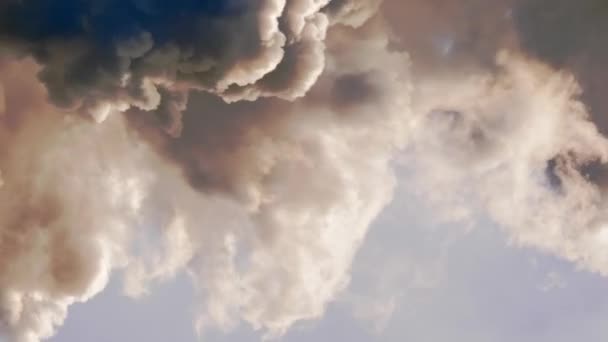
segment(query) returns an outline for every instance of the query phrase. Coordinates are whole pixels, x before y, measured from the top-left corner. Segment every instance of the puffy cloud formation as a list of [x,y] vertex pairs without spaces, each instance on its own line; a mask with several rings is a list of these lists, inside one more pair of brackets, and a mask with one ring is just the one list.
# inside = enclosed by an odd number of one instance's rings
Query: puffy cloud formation
[[384,13],[396,37],[398,48],[411,50],[415,74],[412,110],[414,121],[406,154],[407,165],[418,175],[411,181],[429,200],[437,205],[438,216],[467,221],[486,216],[503,226],[517,244],[538,248],[576,262],[583,268],[606,273],[605,237],[606,156],[604,83],[608,80],[600,64],[605,55],[605,45],[600,42],[605,25],[606,11],[600,1],[502,1],[490,4],[475,0],[463,1],[438,0],[434,1],[387,2]]
[[[598,132],[584,106],[579,100],[580,88],[572,76],[563,72],[557,72],[541,64],[516,55],[504,53],[498,55],[497,72],[473,74],[466,78],[431,81],[420,86],[424,100],[417,104],[419,113],[425,113],[417,122],[410,153],[412,163],[419,172],[417,179],[431,200],[439,204],[448,214],[460,219],[470,219],[483,213],[506,228],[516,243],[538,248],[576,262],[593,271],[606,272],[605,235],[606,224],[605,209],[605,178],[608,147],[608,140]],[[428,189],[442,189],[436,193]]]
[[[41,65],[40,78],[46,86],[54,104],[89,114],[98,121],[103,119],[113,110],[125,110],[132,106],[146,111],[157,108],[161,101],[172,102],[175,94],[195,89],[217,94],[230,101],[245,99],[254,100],[261,96],[274,96],[291,99],[301,96],[310,88],[323,69],[324,52],[324,38],[330,21],[323,10],[330,0],[254,0],[203,1],[181,0],[168,2],[160,0],[68,1],[38,0],[27,1],[11,0],[0,4],[0,43],[4,49],[20,55],[30,55]],[[338,21],[355,10],[349,2],[334,20]]]
[[608,48],[604,42],[605,35],[608,31],[606,20],[608,13],[608,7],[605,2],[596,0],[574,1],[525,1],[518,4],[514,10],[514,17],[517,31],[521,37],[522,44],[527,51],[557,68],[564,68],[574,73],[584,90],[582,96],[593,118],[604,134],[608,128],[608,104],[604,95],[608,77],[603,66],[608,54]]
[[7,334],[11,341],[36,341],[40,338],[49,337],[66,316],[68,306],[76,301],[86,300],[103,288],[114,265],[126,263],[128,231],[136,222],[136,214],[142,198],[140,187],[144,178],[141,172],[134,168],[138,150],[126,143],[126,131],[113,121],[104,126],[92,127],[70,119],[46,103],[42,86],[34,80],[34,64],[2,61],[0,66],[5,102],[0,128],[0,140],[3,148],[0,157],[2,184],[0,191],[0,314],[0,332]]
[[[52,335],[65,318],[70,304],[88,299],[103,289],[113,271],[124,269],[126,293],[135,296],[144,294],[155,283],[188,269],[201,296],[200,328],[214,327],[227,328],[243,320],[272,336],[281,334],[296,321],[320,316],[329,302],[348,284],[350,264],[373,219],[390,199],[394,182],[389,163],[396,149],[403,144],[402,110],[408,106],[408,59],[406,54],[387,51],[388,40],[376,23],[358,30],[349,26],[337,30],[328,39],[332,45],[322,57],[326,71],[308,97],[291,103],[277,98],[228,104],[226,94],[210,90],[192,93],[189,107],[184,94],[165,89],[157,109],[138,106],[125,115],[112,115],[97,125],[74,114],[75,108],[62,109],[44,74],[55,67],[67,72],[70,64],[54,65],[36,57],[36,62],[7,60],[2,69],[4,108],[1,125],[3,146],[9,146],[0,157],[2,171],[0,241],[2,247],[0,320],[3,334],[17,341],[35,341]],[[87,101],[87,97],[106,99],[103,86],[91,84],[78,101]],[[167,118],[176,113],[184,110],[183,120],[169,121],[181,128],[167,131]],[[363,12],[357,6],[339,10],[342,16]],[[324,4],[290,3],[301,11]],[[358,51],[372,50],[378,59],[362,58]],[[297,13],[292,13],[293,30],[298,30]],[[25,44],[12,37],[10,48]],[[389,71],[378,67],[378,62],[393,66]],[[74,84],[63,84],[58,88],[65,90]],[[42,84],[34,79],[38,71]]]
[[142,296],[156,283],[188,271],[200,296],[199,328],[230,328],[243,321],[271,336],[279,336],[297,321],[319,317],[332,299],[348,285],[351,262],[373,219],[391,199],[395,181],[391,164],[401,154],[414,175],[410,180],[436,207],[438,216],[467,220],[486,215],[503,226],[517,243],[539,248],[600,272],[607,273],[605,207],[608,144],[585,105],[588,88],[573,76],[541,51],[535,51],[536,30],[524,24],[540,12],[536,6],[505,0],[490,6],[482,0],[379,1],[349,0],[166,1],[148,0],[61,1],[7,0],[0,5],[0,121],[0,176],[0,332],[17,341],[36,341],[51,336],[66,316],[70,304],[88,299],[103,289],[113,271],[123,271],[127,295]]
[[[206,95],[193,96],[193,108],[208,108],[206,113],[185,111],[182,136],[168,139],[159,127],[143,121],[142,113],[133,113],[129,123],[187,178],[191,195],[177,197],[176,213],[180,227],[165,236],[166,245],[171,246],[183,234],[191,238],[182,240],[189,246],[174,247],[177,252],[193,251],[181,261],[192,258],[193,275],[202,292],[205,307],[199,321],[201,330],[212,324],[230,328],[240,318],[272,335],[281,334],[296,321],[320,316],[326,305],[348,282],[350,264],[373,219],[391,198],[394,181],[389,163],[395,151],[403,142],[403,110],[408,104],[407,88],[409,63],[406,54],[386,52],[387,41],[373,32],[353,43],[354,32],[349,29],[332,34],[330,40],[348,45],[351,49],[338,48],[328,54],[327,71],[306,99],[292,103],[276,101],[262,101],[253,106],[226,104]],[[198,225],[226,209],[208,209],[201,213],[202,208],[214,208],[215,204],[208,202],[219,194],[229,195],[241,208],[227,220],[228,213],[217,221],[221,226],[209,231]],[[164,275],[156,273],[157,267],[140,260],[127,283],[129,291],[142,291],[147,280]],[[362,59],[356,52],[364,49],[377,52],[377,60]],[[390,72],[377,68],[378,61],[395,66]],[[358,87],[366,97],[354,97],[352,87]],[[370,116],[377,109],[380,113]]]
[[436,70],[443,72],[462,71],[463,68],[481,65],[489,67],[493,65],[496,52],[502,48],[516,48],[511,15],[513,0],[495,0],[491,2],[480,0],[409,0],[407,1],[386,1],[381,10],[393,34],[393,48],[406,51],[412,56],[417,72]]

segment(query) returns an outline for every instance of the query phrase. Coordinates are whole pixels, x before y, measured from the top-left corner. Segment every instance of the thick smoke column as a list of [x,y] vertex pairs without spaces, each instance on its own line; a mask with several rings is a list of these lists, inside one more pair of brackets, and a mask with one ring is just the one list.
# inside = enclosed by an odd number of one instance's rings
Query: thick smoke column
[[516,27],[521,37],[522,44],[528,52],[555,67],[566,69],[574,73],[584,90],[582,96],[594,120],[604,134],[608,131],[608,103],[604,94],[608,81],[605,65],[605,61],[608,56],[608,47],[605,42],[605,36],[608,31],[608,7],[604,1],[593,0],[575,1],[538,1],[522,2],[514,9],[514,16],[516,23]]
[[[200,329],[215,325],[225,329],[243,320],[270,334],[280,334],[296,321],[320,316],[328,302],[348,283],[348,268],[372,220],[389,200],[394,182],[388,163],[402,141],[400,111],[407,106],[408,56],[387,51],[388,40],[377,23],[354,33],[378,8],[356,1],[342,1],[327,8],[328,1],[176,2],[169,7],[159,1],[97,2],[11,1],[1,4],[0,39],[8,60],[2,83],[6,90],[1,139],[6,149],[0,157],[3,178],[0,246],[3,253],[0,312],[1,332],[18,341],[33,341],[50,336],[65,318],[70,304],[90,298],[103,288],[113,270],[125,269],[127,294],[142,295],[153,283],[188,269],[201,293]],[[346,23],[328,39],[334,46],[326,51],[325,31],[330,23]],[[309,97],[292,103],[314,84],[325,66],[327,71]],[[358,55],[363,49],[378,54],[374,61]],[[93,124],[76,114],[90,114],[101,123]],[[35,61],[10,62],[16,56],[31,56]],[[23,24],[25,17],[40,23],[34,28]],[[377,62],[393,66],[390,71],[378,68]],[[254,100],[259,97],[274,98],[229,104],[237,100]],[[106,114],[128,110],[126,116]],[[383,115],[369,116],[380,108]],[[36,71],[42,85],[33,80]]]
[[[386,52],[388,40],[374,27],[366,27],[355,33],[352,29],[336,30],[327,38],[333,47],[328,50],[327,70],[305,99],[290,103],[274,100],[262,100],[252,106],[241,103],[228,105],[214,97],[200,94],[192,97],[192,109],[207,108],[205,113],[187,110],[184,114],[184,127],[180,138],[170,138],[163,134],[162,129],[140,113],[130,113],[129,124],[163,156],[177,166],[192,187],[185,192],[198,191],[197,197],[178,204],[179,220],[186,225],[185,231],[194,243],[176,250],[195,250],[192,263],[206,296],[204,313],[200,318],[201,329],[211,325],[231,326],[240,316],[256,328],[262,328],[272,334],[280,334],[297,320],[321,316],[325,306],[348,282],[347,271],[357,249],[363,240],[370,222],[390,199],[394,181],[389,162],[394,152],[403,142],[402,110],[408,106],[407,86],[409,62],[406,54]],[[201,215],[195,205],[218,195],[233,197],[241,207],[242,217],[219,221],[225,233],[201,230],[193,223],[210,218]],[[130,290],[142,292],[146,280],[160,276],[142,260],[129,280]],[[377,60],[368,60],[355,52],[363,50],[376,51]],[[393,66],[390,72],[377,68],[377,61]],[[249,261],[243,268],[242,258]],[[210,209],[210,203],[199,205]],[[176,240],[167,235],[167,241]]]
[[328,17],[320,11],[330,1],[240,0],[214,1],[181,0],[168,2],[159,0],[127,1],[87,1],[71,0],[63,1],[43,0],[19,1],[9,0],[0,4],[0,44],[13,52],[32,56],[42,67],[40,78],[46,86],[54,104],[92,115],[97,120],[102,120],[113,110],[125,110],[131,107],[147,110],[156,109],[161,101],[173,101],[175,94],[195,89],[217,94],[229,101],[245,99],[253,100],[261,96],[274,96],[291,99],[302,96],[318,77],[323,67],[324,39],[328,24]]
[[[606,273],[605,237],[606,231],[605,190],[589,172],[592,167],[601,169],[608,156],[608,140],[598,132],[583,104],[579,101],[580,87],[571,75],[554,71],[546,66],[517,55],[503,53],[498,56],[496,73],[472,74],[465,79],[432,81],[422,85],[420,89],[426,100],[416,104],[418,113],[429,113],[420,119],[411,147],[411,163],[417,171],[416,182],[425,189],[441,189],[441,192],[427,191],[428,198],[437,204],[437,208],[460,220],[474,220],[481,212],[503,226],[517,244],[535,247],[579,263],[584,268]],[[439,96],[449,89],[450,95]]]
[[[187,270],[200,294],[198,328],[229,328],[243,321],[271,336],[279,336],[297,321],[320,317],[328,304],[348,283],[350,265],[374,218],[390,200],[395,181],[391,164],[399,155],[415,175],[410,179],[437,208],[437,214],[468,221],[484,214],[505,228],[514,241],[559,255],[592,270],[608,274],[605,168],[608,150],[602,122],[595,109],[592,82],[569,57],[583,55],[596,62],[603,56],[594,36],[565,54],[556,54],[552,44],[542,45],[553,33],[535,26],[545,1],[422,0],[230,0],[224,1],[162,0],[4,0],[0,5],[0,114],[0,204],[0,333],[15,341],[37,341],[52,335],[65,319],[69,306],[101,292],[114,271],[124,270],[126,294],[142,296],[157,283]],[[577,10],[586,18],[593,0],[558,5],[556,11]]]
[[[67,307],[76,301],[86,300],[103,288],[114,265],[126,262],[126,244],[129,228],[135,224],[136,214],[141,198],[140,186],[143,175],[134,168],[138,153],[134,147],[126,142],[126,131],[113,121],[104,127],[93,127],[71,120],[46,103],[43,87],[34,79],[35,64],[0,61],[0,81],[4,86],[4,110],[1,115],[0,140],[5,149],[0,154],[0,169],[2,173],[2,186],[0,190],[0,303],[0,331],[12,341],[34,341],[52,334],[56,325],[61,324],[67,313]],[[127,155],[122,151],[131,150]]]

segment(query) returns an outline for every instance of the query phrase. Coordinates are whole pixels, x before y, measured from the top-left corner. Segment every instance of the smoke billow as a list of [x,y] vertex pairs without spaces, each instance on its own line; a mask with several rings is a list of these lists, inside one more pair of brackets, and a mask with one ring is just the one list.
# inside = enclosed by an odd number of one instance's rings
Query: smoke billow
[[[403,144],[402,110],[408,106],[407,84],[409,63],[406,55],[386,51],[388,40],[370,27],[367,36],[354,40],[355,32],[351,29],[332,33],[328,40],[332,45],[347,44],[351,49],[329,49],[326,72],[306,98],[292,103],[268,99],[252,104],[226,104],[216,97],[203,94],[193,95],[192,107],[184,112],[184,128],[179,138],[164,136],[161,126],[149,121],[140,113],[128,114],[129,124],[141,138],[147,141],[184,176],[190,186],[183,192],[196,193],[178,198],[179,221],[183,222],[190,246],[179,250],[193,250],[191,265],[202,288],[205,309],[199,320],[201,329],[215,324],[227,328],[242,319],[272,335],[282,333],[296,321],[320,316],[326,305],[348,282],[348,269],[355,252],[364,239],[369,224],[390,199],[394,181],[389,163],[395,150]],[[225,217],[218,220],[222,228],[208,231],[196,225],[225,210],[219,209],[203,214],[195,206],[214,208],[208,201],[215,198],[235,200],[241,214],[229,220]],[[146,280],[155,277],[156,267],[146,266],[143,259],[129,281],[132,291],[143,291]],[[344,84],[344,78],[357,82],[368,96],[362,98],[346,96],[353,84]],[[377,60],[363,59],[356,51],[375,51]],[[393,66],[390,72],[378,68],[377,61]],[[375,110],[381,111],[370,118],[369,113]],[[177,239],[167,236],[166,241]]]
[[[412,181],[436,207],[438,216],[467,221],[486,216],[506,229],[514,243],[537,248],[578,263],[581,267],[606,274],[605,238],[606,174],[607,170],[603,84],[608,80],[601,64],[607,51],[601,40],[605,32],[606,6],[599,1],[501,1],[497,2],[436,0],[432,1],[386,1],[386,18],[396,40],[397,48],[411,51],[415,75],[412,108],[414,124],[405,154],[407,165],[416,175]],[[406,15],[409,9],[412,20],[400,20]]]
[[[11,1],[1,4],[0,37],[7,62],[2,65],[3,103],[0,167],[2,171],[0,241],[2,253],[0,319],[3,334],[18,341],[34,341],[51,336],[65,318],[70,304],[90,298],[103,289],[113,271],[124,269],[126,293],[133,296],[144,295],[154,283],[189,269],[201,297],[199,328],[227,328],[243,320],[271,335],[281,334],[296,321],[318,317],[332,298],[347,284],[350,263],[372,220],[390,199],[394,180],[389,164],[394,151],[403,143],[401,112],[407,105],[408,55],[387,50],[388,41],[378,24],[355,30],[376,10],[354,0],[327,7],[328,1],[191,2],[181,0],[168,7],[156,1],[100,1],[84,6],[79,2],[35,2]],[[358,18],[325,39],[328,24]],[[362,58],[359,51],[373,51],[377,59]],[[313,84],[318,83],[310,97],[298,100]],[[37,26],[24,25],[24,18],[36,18]],[[394,66],[389,70],[380,69],[376,62]],[[78,114],[93,114],[97,124]],[[368,113],[380,109],[382,114],[371,117]],[[122,110],[126,115],[105,115]]]
[[608,16],[608,7],[604,1],[587,0],[582,2],[559,1],[545,1],[523,2],[517,6],[514,15],[517,29],[521,37],[522,44],[528,52],[557,68],[567,69],[574,74],[584,90],[582,97],[588,107],[593,119],[597,124],[602,133],[606,134],[608,127],[608,104],[604,95],[608,79],[604,66],[604,62],[608,56],[608,48],[605,43],[605,35],[608,31],[606,20]]
[[5,147],[0,155],[2,182],[0,189],[0,330],[16,341],[32,341],[51,336],[55,327],[64,320],[69,304],[88,299],[104,287],[113,266],[126,262],[127,251],[124,247],[130,226],[135,224],[137,211],[141,198],[142,173],[134,168],[138,150],[126,142],[126,131],[113,121],[104,126],[92,127],[73,120],[46,103],[43,88],[34,78],[35,65],[30,62],[1,62],[0,80],[4,86],[5,109],[1,117],[0,140]]
[[[185,92],[191,89],[202,90],[219,95],[229,101],[245,99],[253,100],[261,96],[274,96],[291,99],[302,96],[314,82],[323,68],[324,37],[329,23],[328,17],[320,11],[330,1],[240,0],[218,1],[200,1],[182,0],[169,2],[156,0],[134,1],[91,1],[86,3],[76,0],[58,1],[11,1],[0,4],[0,43],[7,49],[19,55],[31,55],[42,67],[39,76],[47,88],[52,102],[56,105],[92,115],[97,120],[103,120],[111,110],[125,110],[131,107],[147,110],[155,109],[161,101],[172,102],[172,94]],[[343,15],[351,12],[347,9]]]
[[[6,0],[0,6],[0,143],[0,257],[0,333],[15,341],[36,341],[51,336],[64,320],[70,304],[87,300],[103,289],[111,275],[121,270],[127,295],[144,296],[155,284],[186,270],[191,276],[201,300],[197,327],[228,329],[243,321],[271,336],[279,336],[297,321],[321,317],[328,303],[348,285],[351,262],[375,217],[391,199],[395,179],[391,165],[399,157],[414,171],[411,180],[437,209],[437,215],[467,221],[486,215],[505,228],[515,242],[547,251],[606,274],[606,167],[608,152],[597,88],[604,79],[595,70],[604,53],[595,34],[603,25],[596,12],[592,0],[557,5],[554,10],[578,13],[581,20],[571,23],[586,41],[558,34],[562,16],[546,14],[544,1],[505,1],[407,0],[234,0],[222,1],[98,0],[94,1]],[[578,55],[593,63],[577,64]]]
[[[449,215],[461,220],[470,220],[482,213],[506,228],[515,243],[535,247],[577,262],[583,267],[605,273],[606,257],[604,252],[606,219],[605,214],[605,189],[588,174],[590,167],[600,168],[607,162],[608,140],[600,134],[580,100],[580,87],[571,75],[553,70],[544,65],[519,56],[503,53],[498,56],[498,73],[471,75],[468,79],[433,81],[422,87],[429,100],[419,103],[420,111],[428,114],[420,119],[409,155],[418,175],[416,181],[425,189],[441,189],[441,192],[427,192],[428,197]],[[449,89],[450,95],[438,95]]]

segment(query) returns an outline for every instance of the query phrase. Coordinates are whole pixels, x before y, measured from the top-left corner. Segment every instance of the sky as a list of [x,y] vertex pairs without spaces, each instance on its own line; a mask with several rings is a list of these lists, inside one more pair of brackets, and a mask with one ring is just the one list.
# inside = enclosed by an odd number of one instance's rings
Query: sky
[[5,0],[0,7],[0,342],[140,341],[330,341],[604,341],[608,336],[604,321],[608,308],[604,295],[608,283],[608,115],[606,57],[607,6],[600,0],[210,0]]

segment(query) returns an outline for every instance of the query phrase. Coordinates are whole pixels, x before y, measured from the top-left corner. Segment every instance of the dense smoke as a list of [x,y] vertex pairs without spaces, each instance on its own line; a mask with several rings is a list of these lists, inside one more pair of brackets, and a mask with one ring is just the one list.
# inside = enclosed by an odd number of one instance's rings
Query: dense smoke
[[557,68],[567,69],[574,74],[584,90],[582,97],[599,129],[605,134],[608,132],[608,103],[604,94],[608,79],[608,75],[604,63],[608,55],[608,47],[605,43],[605,35],[608,31],[608,24],[606,20],[608,13],[608,7],[604,1],[599,0],[587,0],[578,2],[566,1],[537,1],[523,2],[513,11],[517,29],[521,36],[522,44],[528,52]]
[[[468,222],[485,215],[501,225],[515,242],[553,253],[597,272],[608,273],[606,197],[608,151],[600,86],[605,79],[599,68],[605,54],[599,33],[604,24],[598,1],[559,2],[550,16],[542,8],[554,6],[542,1],[422,0],[231,0],[225,1],[97,0],[93,1],[7,0],[0,5],[0,145],[0,263],[0,334],[16,341],[36,341],[51,336],[63,322],[72,303],[88,300],[104,288],[110,276],[121,270],[127,295],[143,296],[156,284],[187,270],[201,299],[197,328],[229,329],[243,321],[270,336],[279,336],[297,321],[321,317],[328,303],[348,285],[351,263],[374,218],[391,199],[395,181],[392,164],[401,159],[412,172],[411,181],[437,209],[437,216]],[[558,33],[565,20],[584,40]],[[577,13],[575,22],[559,13]]]
[[126,132],[115,122],[93,127],[70,119],[46,103],[43,88],[34,78],[35,64],[27,62],[1,62],[0,68],[5,102],[0,131],[0,140],[4,148],[0,156],[0,169],[3,173],[0,195],[0,330],[15,340],[34,341],[52,334],[56,325],[62,322],[71,303],[88,299],[104,287],[113,266],[126,262],[126,244],[129,227],[136,223],[136,213],[142,198],[139,190],[143,174],[134,168],[138,153],[136,148],[125,142]]
[[[70,304],[90,298],[104,287],[112,270],[125,269],[125,291],[132,296],[144,295],[149,286],[188,268],[201,294],[200,329],[213,326],[225,328],[244,320],[270,334],[280,334],[296,321],[320,316],[328,302],[348,283],[349,265],[373,218],[389,200],[394,182],[388,161],[401,143],[401,109],[407,107],[407,94],[399,93],[407,79],[408,56],[387,51],[388,40],[377,25],[354,32],[375,10],[347,0],[320,12],[327,2],[291,1],[287,4],[268,1],[234,3],[234,7],[207,5],[191,8],[195,2],[179,1],[175,8],[154,10],[155,2],[98,2],[98,6],[52,2],[20,2],[3,3],[1,35],[7,62],[3,65],[4,107],[2,141],[8,147],[2,156],[2,253],[2,330],[10,339],[32,341],[50,336],[65,318]],[[337,47],[325,54],[325,29],[329,22],[349,21],[332,39]],[[108,27],[106,16],[130,13],[132,27]],[[309,89],[325,66],[327,70],[309,99],[288,103]],[[22,19],[36,14],[40,27],[22,26]],[[125,115],[100,115],[99,108],[126,111]],[[65,11],[65,17],[50,17],[39,12],[42,7],[54,13]],[[359,56],[364,49],[378,54],[375,61]],[[92,114],[103,123],[93,124],[78,114]],[[377,61],[394,66],[390,71],[377,68]],[[353,86],[361,89],[363,97],[349,95]],[[275,98],[229,103],[239,99],[255,100],[258,96]],[[380,109],[383,113],[370,118],[369,113]]]
[[[407,165],[417,175],[411,181],[436,207],[438,216],[469,222],[485,216],[503,226],[516,244],[535,247],[578,263],[581,267],[603,273],[607,273],[605,247],[606,221],[605,210],[608,141],[605,137],[606,121],[603,86],[607,80],[602,63],[607,48],[601,41],[605,29],[606,7],[599,1],[499,1],[495,2],[438,0],[434,1],[386,2],[385,13],[400,48],[411,52],[415,74],[412,109],[415,122],[405,154]],[[415,24],[399,15],[399,9],[409,9]]]
[[[129,1],[94,1],[84,2],[77,0],[57,1],[47,0],[17,1],[9,0],[0,4],[0,44],[17,54],[32,56],[42,67],[39,77],[46,86],[52,101],[56,105],[92,115],[97,121],[102,120],[113,110],[125,110],[132,106],[146,111],[157,108],[161,101],[173,101],[174,94],[195,89],[217,94],[230,101],[245,99],[254,100],[261,96],[274,96],[291,99],[302,96],[318,77],[323,67],[325,34],[329,23],[327,16],[319,11],[330,1],[240,0],[218,1],[203,1],[181,0],[168,2],[159,0]],[[339,14],[348,16],[351,11],[347,9]]]
[[[580,88],[571,75],[555,71],[537,62],[505,53],[498,56],[498,73],[472,74],[468,79],[434,81],[421,85],[421,91],[427,93],[428,102],[419,103],[420,111],[429,114],[420,119],[411,147],[411,164],[420,171],[416,181],[425,189],[441,189],[440,193],[427,192],[428,197],[449,215],[462,220],[473,220],[481,212],[506,228],[516,243],[539,248],[577,262],[583,267],[606,273],[605,238],[605,190],[589,172],[593,167],[600,174],[608,156],[608,140],[600,134],[590,119],[585,107],[579,100]],[[450,88],[450,95],[438,97]]]

